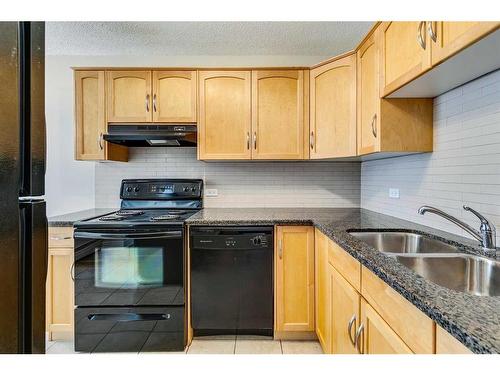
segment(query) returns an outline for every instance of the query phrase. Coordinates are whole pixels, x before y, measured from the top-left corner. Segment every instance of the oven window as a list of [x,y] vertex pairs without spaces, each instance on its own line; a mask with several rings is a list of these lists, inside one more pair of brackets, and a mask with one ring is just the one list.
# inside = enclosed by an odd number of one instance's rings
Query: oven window
[[160,247],[104,247],[97,251],[95,260],[96,264],[95,283],[95,287],[112,288],[125,288],[150,287],[159,286],[163,284],[164,276],[164,249]]

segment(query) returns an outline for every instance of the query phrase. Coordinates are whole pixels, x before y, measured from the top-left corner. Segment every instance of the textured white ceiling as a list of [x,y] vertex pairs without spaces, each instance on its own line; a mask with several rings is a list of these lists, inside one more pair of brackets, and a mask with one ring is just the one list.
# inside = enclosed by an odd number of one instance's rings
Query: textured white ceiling
[[192,56],[207,55],[234,55],[238,56],[265,55],[332,56],[348,51],[356,46],[372,25],[372,22],[46,22],[46,54],[51,55],[83,55],[92,56],[123,55],[138,56],[145,55],[162,55]]

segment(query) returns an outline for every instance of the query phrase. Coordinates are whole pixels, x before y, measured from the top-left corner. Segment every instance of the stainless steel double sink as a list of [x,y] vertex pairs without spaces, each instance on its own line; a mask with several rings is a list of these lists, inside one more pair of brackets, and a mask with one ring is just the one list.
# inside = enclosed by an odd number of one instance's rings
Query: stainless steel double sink
[[349,234],[366,243],[377,250],[393,258],[426,279],[441,286],[457,291],[482,296],[500,296],[500,262],[484,257],[467,254],[463,252],[457,247],[436,239],[413,233],[401,231],[388,232],[376,231],[350,231]]

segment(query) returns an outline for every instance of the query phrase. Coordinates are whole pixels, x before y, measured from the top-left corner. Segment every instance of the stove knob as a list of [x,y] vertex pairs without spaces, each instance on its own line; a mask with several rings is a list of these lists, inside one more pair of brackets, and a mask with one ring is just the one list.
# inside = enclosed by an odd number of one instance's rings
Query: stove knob
[[130,186],[126,188],[127,193],[128,192],[131,192],[132,190],[132,186],[131,188]]
[[183,190],[184,192],[188,192],[189,188],[190,187],[184,187]]
[[140,188],[139,187],[135,187],[134,190],[135,192],[139,192],[140,190]]
[[191,190],[193,193],[196,192],[196,187],[192,187]]

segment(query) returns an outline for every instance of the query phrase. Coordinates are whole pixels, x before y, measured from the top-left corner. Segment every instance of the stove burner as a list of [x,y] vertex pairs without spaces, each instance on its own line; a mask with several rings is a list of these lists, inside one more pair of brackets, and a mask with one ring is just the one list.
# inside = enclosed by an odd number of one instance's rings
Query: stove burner
[[181,216],[180,215],[168,214],[167,215],[163,215],[152,217],[149,219],[152,221],[165,221],[177,219]]
[[133,216],[138,216],[144,214],[144,211],[126,210],[120,210],[116,212],[113,214],[115,215],[126,217]]

